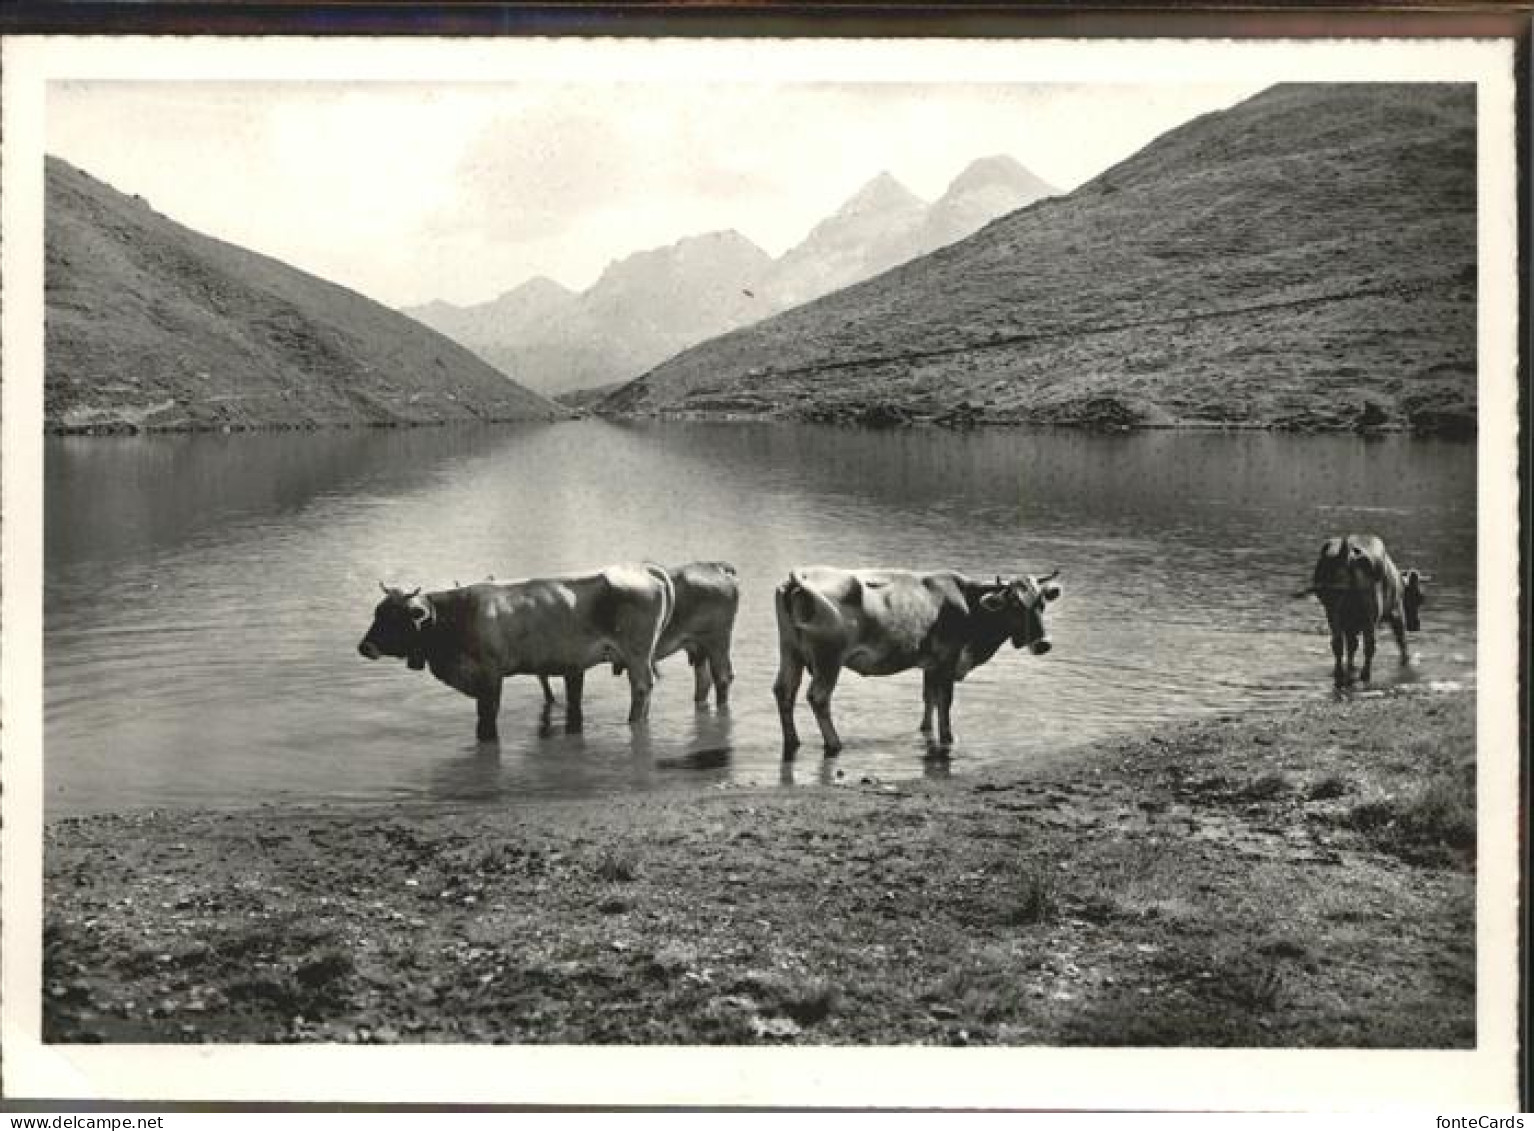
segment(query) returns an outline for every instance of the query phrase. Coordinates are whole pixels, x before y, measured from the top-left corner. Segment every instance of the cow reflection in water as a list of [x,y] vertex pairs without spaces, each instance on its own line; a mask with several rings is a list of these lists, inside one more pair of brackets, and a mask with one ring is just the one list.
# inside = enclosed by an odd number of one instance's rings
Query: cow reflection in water
[[862,675],[889,675],[919,667],[923,673],[922,732],[930,735],[936,714],[939,748],[952,746],[951,709],[955,683],[992,658],[1006,640],[1039,656],[1052,648],[1044,620],[1045,605],[1059,597],[1058,570],[1043,577],[1024,576],[980,582],[955,571],[920,573],[906,570],[814,567],[795,569],[775,593],[780,663],[774,686],[782,729],[784,758],[792,757],[800,743],[792,713],[804,671],[812,676],[807,697],[819,727],[827,757],[838,753],[843,745],[831,718],[830,702],[843,666]]
[[434,677],[477,701],[477,737],[482,741],[495,741],[503,678],[514,675],[564,676],[567,699],[567,727],[579,730],[584,670],[605,661],[623,664],[631,686],[629,722],[637,725],[647,719],[654,678],[654,651],[675,603],[672,582],[664,569],[648,565],[618,565],[591,575],[501,583],[488,582],[425,594],[388,588],[358,649],[365,658],[401,657],[413,671],[429,667]]

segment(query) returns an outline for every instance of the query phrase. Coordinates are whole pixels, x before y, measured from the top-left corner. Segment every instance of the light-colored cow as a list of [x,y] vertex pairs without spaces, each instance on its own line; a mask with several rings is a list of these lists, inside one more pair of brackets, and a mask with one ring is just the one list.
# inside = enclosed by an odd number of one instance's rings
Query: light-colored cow
[[830,702],[842,667],[864,675],[887,675],[915,668],[924,671],[922,731],[930,735],[935,712],[942,746],[953,742],[950,714],[955,683],[992,657],[1006,640],[1039,656],[1052,648],[1044,621],[1045,604],[1059,597],[1058,570],[1042,578],[1027,576],[983,582],[954,571],[920,573],[903,569],[796,568],[775,593],[781,665],[773,688],[780,713],[785,758],[800,745],[792,711],[804,671],[812,675],[807,697],[820,729],[827,756],[836,754],[843,745],[831,719]]

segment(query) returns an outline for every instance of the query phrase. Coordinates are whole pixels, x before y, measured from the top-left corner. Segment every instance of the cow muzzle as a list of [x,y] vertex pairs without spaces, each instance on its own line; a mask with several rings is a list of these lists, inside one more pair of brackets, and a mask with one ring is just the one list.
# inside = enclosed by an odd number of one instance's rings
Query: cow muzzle
[[1052,642],[1047,638],[1042,638],[1032,642],[1029,646],[1031,653],[1035,655],[1041,656],[1050,652],[1052,648]]
[[358,652],[365,658],[371,660],[376,660],[380,658],[381,652],[371,639],[365,639],[358,644]]

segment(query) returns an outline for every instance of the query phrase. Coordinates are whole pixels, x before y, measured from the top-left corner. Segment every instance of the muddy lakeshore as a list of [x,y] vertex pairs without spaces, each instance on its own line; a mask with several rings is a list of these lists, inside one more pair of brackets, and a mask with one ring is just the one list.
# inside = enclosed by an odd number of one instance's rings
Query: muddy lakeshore
[[378,1042],[923,1044],[1474,1047],[1475,699],[1459,694],[1343,699],[1272,715],[1223,718],[1082,748],[1049,767],[969,773],[959,750],[948,780],[852,780],[799,788],[735,788],[562,803],[134,813],[53,820],[45,830],[44,1039],[51,1042]]

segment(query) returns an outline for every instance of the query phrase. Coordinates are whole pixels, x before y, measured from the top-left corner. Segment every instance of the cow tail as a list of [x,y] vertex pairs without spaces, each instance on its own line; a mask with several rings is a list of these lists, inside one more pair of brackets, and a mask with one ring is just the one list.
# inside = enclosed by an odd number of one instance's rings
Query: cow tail
[[674,585],[667,571],[662,567],[647,563],[645,569],[659,584],[662,596],[661,616],[657,619],[649,649],[649,661],[652,675],[657,681],[661,678],[656,653],[661,638],[673,614],[676,600]]

